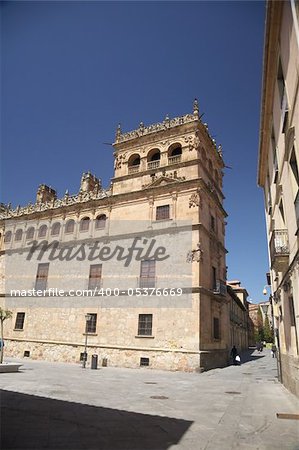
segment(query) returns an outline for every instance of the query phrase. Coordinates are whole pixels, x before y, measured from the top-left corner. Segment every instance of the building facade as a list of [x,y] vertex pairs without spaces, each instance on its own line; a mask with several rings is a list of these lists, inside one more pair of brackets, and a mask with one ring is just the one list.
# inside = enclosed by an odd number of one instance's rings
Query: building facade
[[236,282],[228,282],[227,287],[227,291],[228,297],[230,301],[230,344],[232,348],[234,344],[239,351],[243,351],[248,349],[248,337],[249,317],[248,310],[247,293],[246,289],[242,288],[240,282],[238,281]]
[[294,393],[299,396],[298,328],[299,322],[299,148],[298,144],[299,128],[299,28],[298,23],[299,11],[298,1],[271,1],[267,3],[267,11],[264,55],[259,154],[258,183],[264,190],[265,210],[269,251],[269,263],[271,270],[271,301],[273,305],[274,325],[281,368],[281,376],[283,384]]
[[[258,336],[260,328],[261,329],[265,330],[266,318],[268,321],[270,329],[273,329],[273,316],[272,305],[270,301],[262,302],[256,304],[248,303],[249,317],[249,346],[255,346],[260,339]],[[266,335],[262,340],[265,341],[266,339]]]
[[210,136],[207,125],[200,121],[197,101],[194,101],[193,113],[146,127],[142,122],[138,129],[124,134],[118,126],[114,145],[114,175],[109,189],[103,189],[100,180],[91,173],[83,173],[79,194],[57,198],[55,190],[45,185],[39,187],[35,203],[13,209],[9,206],[1,206],[1,264],[5,274],[1,289],[3,306],[13,311],[13,318],[5,323],[6,355],[27,356],[55,361],[77,362],[84,357],[86,348],[88,363],[92,354],[96,354],[111,366],[135,367],[144,366],[169,370],[200,371],[227,364],[229,351],[229,304],[226,296],[225,229],[225,211],[223,207],[222,180],[224,166],[221,149]]
[[248,307],[249,317],[249,337],[248,335],[249,342],[249,346],[256,346],[257,342],[257,338],[258,322],[258,316],[259,306],[260,305],[256,304],[249,303]]
[[270,326],[272,326],[272,309],[271,302],[269,301],[264,301],[266,302],[261,302],[260,301],[259,306],[261,310],[263,320],[263,324],[266,320],[266,317],[269,322]]

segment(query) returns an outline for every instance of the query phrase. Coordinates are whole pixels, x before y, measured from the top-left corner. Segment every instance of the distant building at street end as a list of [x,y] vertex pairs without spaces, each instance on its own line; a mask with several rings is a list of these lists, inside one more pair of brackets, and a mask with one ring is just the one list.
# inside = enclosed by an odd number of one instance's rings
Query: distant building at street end
[[271,281],[271,301],[273,305],[274,326],[279,359],[281,380],[288,389],[299,396],[299,357],[298,353],[299,301],[299,143],[299,2],[295,0],[288,1],[268,1],[267,7],[263,70],[258,173],[258,184],[264,189],[264,197]]
[[268,320],[270,325],[272,326],[272,308],[271,303],[270,301],[266,301],[264,302],[260,302],[259,305],[262,315],[263,321],[264,323],[267,317]]
[[[250,303],[248,304],[249,320],[248,331],[249,329],[249,346],[255,346],[258,340],[258,331],[261,327],[264,330],[267,318],[270,329],[273,327],[272,322],[272,310],[271,301],[261,302],[257,304]],[[260,313],[260,318],[259,316]]]
[[238,350],[238,351],[242,351],[248,349],[248,325],[249,323],[248,306],[247,298],[248,294],[246,289],[242,287],[240,281],[228,281],[227,284],[227,291],[230,302],[230,338],[231,348],[234,344]]
[[249,346],[255,346],[257,340],[256,336],[256,332],[258,328],[258,314],[259,306],[260,305],[256,304],[249,303],[248,308],[249,315],[248,332]]

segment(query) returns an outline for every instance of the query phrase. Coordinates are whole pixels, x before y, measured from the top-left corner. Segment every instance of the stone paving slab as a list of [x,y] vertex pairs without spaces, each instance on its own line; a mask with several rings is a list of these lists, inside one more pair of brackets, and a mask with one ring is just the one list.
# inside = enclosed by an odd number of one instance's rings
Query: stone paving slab
[[158,371],[147,368],[136,369],[102,368],[97,370],[85,369],[78,365],[32,361],[28,359],[10,360],[24,363],[19,373],[0,374],[1,404],[1,449],[49,449],[151,450],[178,449],[182,450],[269,449],[299,449],[299,421],[277,419],[276,413],[299,413],[299,401],[277,381],[276,359],[272,359],[268,350],[261,354],[254,353],[243,356],[243,365],[212,370],[202,374]]

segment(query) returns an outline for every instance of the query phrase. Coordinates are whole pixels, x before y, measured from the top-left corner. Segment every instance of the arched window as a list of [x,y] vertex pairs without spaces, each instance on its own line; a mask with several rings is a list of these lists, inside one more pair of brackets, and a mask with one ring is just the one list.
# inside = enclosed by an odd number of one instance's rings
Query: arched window
[[161,156],[160,151],[159,149],[153,149],[148,153],[147,158],[147,160],[148,162],[159,161]]
[[171,164],[177,163],[181,161],[182,149],[181,144],[175,143],[170,146],[168,150],[168,163]]
[[128,161],[128,173],[130,174],[139,172],[140,164],[140,155],[136,154],[132,154],[134,155],[131,155]]
[[153,149],[148,153],[147,158],[147,168],[150,169],[158,168],[160,165],[160,156],[161,158],[160,150],[156,148],[157,149]]
[[107,216],[104,214],[100,214],[102,215],[98,215],[96,218],[95,228],[98,229],[104,229],[106,225]]
[[52,236],[56,236],[59,235],[60,231],[60,228],[61,226],[59,222],[57,222],[53,224],[52,227],[51,234]]
[[31,227],[27,229],[26,236],[27,241],[28,239],[32,239],[34,236],[34,227]]
[[80,224],[80,231],[85,232],[83,231],[88,231],[89,227],[90,221],[89,217],[85,217],[81,219]]
[[11,242],[12,234],[12,232],[10,231],[8,231],[5,233],[4,242],[8,243],[6,242]]
[[67,221],[65,228],[65,233],[70,233],[74,232],[75,221],[72,219],[71,219]]
[[39,229],[38,233],[38,237],[45,237],[47,232],[47,225],[42,225]]
[[175,143],[170,146],[168,150],[168,155],[169,157],[173,157],[178,156],[182,154],[182,148],[181,144]]
[[22,229],[18,229],[15,234],[15,241],[20,241],[22,238],[23,233]]
[[128,166],[130,167],[135,166],[139,166],[140,164],[140,156],[138,154],[135,154],[131,155],[128,161]]

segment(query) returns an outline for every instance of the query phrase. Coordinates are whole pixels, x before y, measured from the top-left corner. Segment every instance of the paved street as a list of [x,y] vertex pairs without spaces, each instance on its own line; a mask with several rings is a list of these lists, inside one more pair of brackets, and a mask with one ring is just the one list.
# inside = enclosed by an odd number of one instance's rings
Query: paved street
[[40,362],[23,359],[23,367],[20,373],[0,374],[1,402],[1,431],[2,449],[88,449],[122,450],[207,449],[211,450],[236,449],[299,449],[299,420],[277,419],[276,413],[299,413],[299,401],[277,381],[276,361],[267,350],[260,354],[248,354],[248,361],[239,366],[232,366],[199,374],[155,371],[145,368],[139,370],[111,368],[101,368],[97,370],[83,369],[78,365]]

